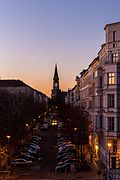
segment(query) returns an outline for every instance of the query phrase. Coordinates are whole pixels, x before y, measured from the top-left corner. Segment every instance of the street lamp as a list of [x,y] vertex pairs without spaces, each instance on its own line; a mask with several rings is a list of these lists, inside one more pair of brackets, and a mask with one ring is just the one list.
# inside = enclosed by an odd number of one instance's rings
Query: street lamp
[[7,137],[9,143],[9,141],[11,136],[9,135],[5,136]]
[[109,175],[108,173],[109,176],[109,180],[110,178],[110,149],[112,145],[109,141],[107,145],[108,147],[108,165]]
[[[77,149],[77,153],[78,157],[80,157],[80,153],[81,153],[81,159],[82,161],[82,145],[80,133],[79,129],[76,127],[73,128],[74,132],[74,136]],[[78,146],[81,145],[80,147]],[[79,152],[80,150],[81,152]]]
[[25,126],[28,127],[29,126],[26,122]]
[[77,131],[77,128],[75,126],[74,131]]
[[10,140],[11,136],[10,135],[6,135],[6,136],[8,140],[7,150],[8,160],[7,164],[9,167],[10,163],[10,154],[11,150],[10,145]]

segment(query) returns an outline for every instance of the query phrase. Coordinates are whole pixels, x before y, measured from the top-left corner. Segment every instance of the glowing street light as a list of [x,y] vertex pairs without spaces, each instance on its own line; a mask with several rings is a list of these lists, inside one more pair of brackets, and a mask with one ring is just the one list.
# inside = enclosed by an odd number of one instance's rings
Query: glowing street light
[[75,131],[79,130],[75,127],[74,130]]
[[26,122],[25,126],[28,127],[29,126]]
[[107,145],[108,147],[108,155],[109,159],[108,162],[109,168],[108,166],[109,172],[108,176],[109,174],[109,180],[110,178],[110,149],[112,145],[109,141]]
[[6,136],[8,140],[8,142],[11,136],[9,135]]

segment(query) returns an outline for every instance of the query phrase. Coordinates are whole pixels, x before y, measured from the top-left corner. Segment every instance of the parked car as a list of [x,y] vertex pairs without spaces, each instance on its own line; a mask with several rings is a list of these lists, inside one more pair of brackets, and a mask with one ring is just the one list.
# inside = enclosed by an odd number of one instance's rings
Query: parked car
[[67,163],[76,163],[80,164],[80,160],[79,159],[75,159],[71,157],[67,157],[67,158],[58,163],[58,165],[63,165]]
[[58,160],[63,158],[67,156],[70,156],[75,157],[75,154],[73,153],[68,153],[70,152],[66,153],[61,154],[63,155],[59,155],[55,158],[57,159],[58,159]]
[[55,171],[59,173],[68,172],[69,172],[74,169],[74,171],[80,171],[81,167],[82,166],[78,163],[65,163],[64,165],[60,165],[56,166]]
[[23,159],[13,159],[15,160],[11,161],[11,165],[14,166],[27,165],[32,165],[32,161],[30,161]]

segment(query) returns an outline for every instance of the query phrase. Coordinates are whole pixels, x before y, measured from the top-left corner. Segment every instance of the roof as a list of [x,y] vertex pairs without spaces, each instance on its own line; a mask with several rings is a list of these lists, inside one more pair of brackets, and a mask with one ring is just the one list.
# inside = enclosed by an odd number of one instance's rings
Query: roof
[[99,57],[98,56],[90,63],[89,67],[94,65],[98,60],[99,62]]
[[0,87],[24,87],[22,86],[30,87],[22,81],[18,80],[0,80]]
[[24,81],[18,80],[10,79],[12,80],[0,80],[0,87],[28,87],[33,90],[42,95],[42,96],[46,96],[47,97],[45,94],[40,91],[39,91],[35,89],[34,89],[28,85],[23,82]]
[[118,24],[120,24],[120,22],[113,22],[115,23],[106,24],[104,28],[104,30],[105,30],[107,26]]
[[83,69],[82,73],[81,71],[80,73],[81,77],[89,70],[87,69]]

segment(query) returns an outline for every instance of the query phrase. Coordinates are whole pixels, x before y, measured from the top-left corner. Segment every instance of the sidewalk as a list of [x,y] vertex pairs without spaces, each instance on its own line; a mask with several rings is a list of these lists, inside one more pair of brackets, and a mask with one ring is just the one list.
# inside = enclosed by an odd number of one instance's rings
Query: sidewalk
[[[44,179],[40,178],[34,179],[37,180],[75,180],[79,179],[90,180],[103,180],[103,175],[99,176],[100,175],[97,175],[98,168],[96,163],[94,160],[91,164],[89,159],[88,162],[89,164],[90,162],[90,168],[91,169],[78,172],[64,173],[56,173],[56,174],[53,172],[50,173],[48,179]],[[24,179],[21,179],[17,176],[15,175],[7,176],[6,174],[5,178],[3,175],[0,175],[0,180],[6,179],[7,180],[18,180],[16,179],[22,180]],[[33,178],[32,180],[34,180]]]
[[102,175],[98,175],[97,173],[99,169],[97,163],[96,165],[96,161],[94,159],[92,163],[91,164],[90,159],[87,159],[88,164],[89,162],[90,168],[91,169],[78,172],[64,173],[57,173],[53,178],[53,179],[58,180],[75,180],[79,179],[90,180],[102,180],[104,179],[103,177],[103,173]]

